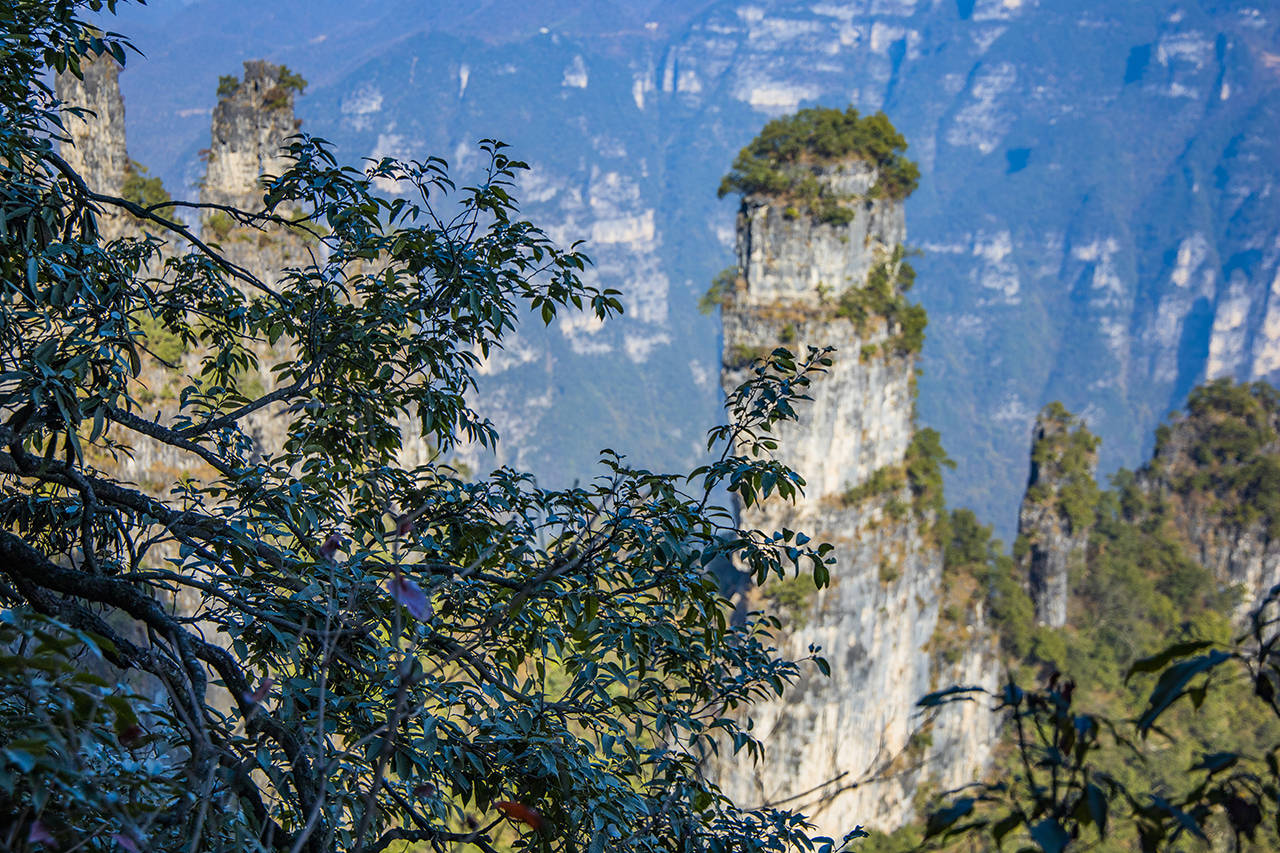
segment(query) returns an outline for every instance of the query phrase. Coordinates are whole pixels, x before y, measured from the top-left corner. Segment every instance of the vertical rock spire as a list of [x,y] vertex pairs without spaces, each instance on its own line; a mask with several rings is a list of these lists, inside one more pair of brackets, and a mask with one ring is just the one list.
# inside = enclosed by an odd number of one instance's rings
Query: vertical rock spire
[[[730,758],[713,767],[728,794],[744,807],[785,801],[812,816],[820,831],[838,838],[858,824],[892,829],[911,819],[915,794],[926,781],[949,788],[972,780],[984,766],[995,735],[995,719],[977,702],[948,707],[926,737],[915,702],[933,689],[955,683],[995,685],[994,649],[978,605],[951,623],[941,619],[943,563],[937,524],[941,509],[936,433],[915,433],[914,408],[916,357],[923,338],[923,312],[903,295],[915,276],[907,260],[902,193],[887,188],[904,167],[859,155],[818,160],[802,149],[786,167],[759,180],[768,190],[737,186],[745,195],[738,219],[738,280],[723,296],[725,388],[737,385],[752,360],[781,345],[802,353],[806,346],[836,346],[835,363],[809,390],[812,401],[799,407],[800,421],[777,427],[778,457],[807,480],[806,492],[793,505],[776,499],[740,511],[744,527],[799,530],[836,546],[829,588],[818,590],[808,578],[769,582],[749,592],[752,605],[773,611],[784,621],[779,646],[791,658],[804,658],[815,643],[831,665],[830,679],[808,669],[781,700],[753,705],[754,730],[764,743],[765,759],[757,765]],[[882,116],[859,120],[853,111],[813,122],[844,124],[851,134],[897,135]],[[754,181],[759,165],[740,158],[726,183]],[[760,135],[777,151],[777,129],[772,125]],[[937,651],[942,634],[952,652],[945,660]],[[784,121],[803,127],[807,111]]]
[[207,156],[207,170],[201,189],[201,202],[223,204],[251,211],[261,210],[263,197],[260,181],[264,174],[279,174],[289,163],[281,154],[286,140],[301,125],[294,115],[294,98],[306,85],[305,81],[285,67],[258,60],[244,62],[243,79],[225,76],[220,79],[218,91],[219,100],[213,112],[211,142]]
[[[81,62],[82,79],[66,72],[57,76],[56,85],[57,96],[67,105],[84,111],[78,115],[64,112],[64,124],[71,143],[61,145],[60,154],[94,192],[116,196],[121,196],[130,168],[126,144],[124,104],[119,85],[119,66],[111,56],[104,55],[93,59],[86,58]],[[107,238],[119,236],[125,227],[119,215],[108,213],[99,219],[99,227]]]
[[1098,491],[1095,479],[1098,439],[1059,403],[1052,403],[1039,414],[1033,432],[1031,470],[1027,490],[1019,514],[1018,536],[1015,552],[1022,564],[1038,622],[1053,627],[1066,625],[1070,569],[1083,561],[1093,523]]

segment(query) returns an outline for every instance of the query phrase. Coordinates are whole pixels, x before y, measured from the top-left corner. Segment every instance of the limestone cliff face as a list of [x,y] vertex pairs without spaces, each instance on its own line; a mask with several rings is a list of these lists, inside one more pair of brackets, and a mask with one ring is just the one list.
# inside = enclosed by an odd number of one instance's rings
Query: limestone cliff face
[[295,133],[300,124],[294,117],[294,92],[284,67],[257,60],[245,62],[243,79],[224,78],[212,119],[212,137],[207,157],[207,170],[201,190],[201,201],[256,211],[262,208],[262,192],[259,181],[264,174],[279,174],[289,164],[280,151],[287,137]]
[[1038,622],[1053,627],[1066,625],[1070,568],[1083,562],[1093,520],[1092,508],[1096,499],[1097,440],[1059,404],[1052,404],[1039,414],[1033,430],[1031,470],[1027,490],[1019,512],[1017,553],[1022,564]]
[[[80,115],[64,113],[65,128],[72,144],[61,144],[60,154],[80,175],[92,191],[115,196],[120,196],[130,168],[126,145],[124,105],[119,86],[119,66],[112,57],[105,55],[82,63],[82,80],[69,73],[59,74],[56,80],[57,95],[66,105],[84,110]],[[108,239],[120,236],[126,227],[125,218],[115,213],[99,217],[99,227]]]
[[[782,606],[773,581],[749,593],[755,606],[779,609],[786,629],[778,642],[784,655],[804,658],[811,644],[820,645],[832,668],[830,679],[811,671],[780,700],[753,706],[750,713],[767,752],[759,766],[730,758],[714,768],[730,796],[745,807],[784,801],[810,814],[822,832],[839,837],[858,824],[892,829],[911,818],[913,796],[925,782],[954,787],[979,775],[996,734],[996,719],[978,702],[948,709],[925,734],[914,702],[934,688],[958,682],[996,686],[994,651],[977,608],[966,626],[940,626],[942,554],[930,535],[931,514],[918,511],[902,473],[913,434],[915,353],[903,347],[899,324],[890,316],[857,313],[858,294],[900,256],[896,251],[906,236],[901,204],[886,200],[858,200],[849,223],[829,225],[768,198],[748,197],[738,218],[738,284],[724,311],[724,384],[727,390],[741,381],[750,358],[781,345],[802,352],[807,345],[837,347],[834,366],[810,390],[813,401],[800,406],[800,421],[780,427],[778,457],[807,479],[806,493],[793,504],[773,500],[741,511],[743,524],[771,531],[785,525],[837,546],[830,587],[816,591],[805,578],[781,583],[793,590]],[[844,195],[864,194],[876,179],[872,168],[857,162],[819,175]],[[936,650],[939,632],[965,635],[946,660]]]

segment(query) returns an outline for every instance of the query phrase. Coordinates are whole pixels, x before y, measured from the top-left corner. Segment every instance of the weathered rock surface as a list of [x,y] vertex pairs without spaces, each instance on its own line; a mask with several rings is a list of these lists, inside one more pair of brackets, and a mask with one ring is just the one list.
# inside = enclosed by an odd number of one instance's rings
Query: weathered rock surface
[[1019,551],[1038,623],[1054,627],[1066,625],[1070,570],[1084,560],[1093,518],[1092,507],[1096,492],[1097,440],[1059,405],[1050,405],[1038,415],[1032,434],[1032,461],[1027,491],[1021,506],[1018,519]]
[[278,174],[289,165],[281,153],[286,139],[298,130],[300,122],[295,119],[293,108],[295,90],[283,82],[284,67],[257,60],[244,62],[244,77],[229,91],[220,92],[218,104],[213,110],[211,143],[208,149],[206,173],[201,188],[202,202],[228,205],[250,211],[261,210],[263,199],[260,177],[268,174]]
[[[806,493],[793,504],[775,500],[741,511],[743,524],[771,531],[784,526],[836,545],[830,587],[818,591],[804,578],[786,582],[808,590],[781,613],[786,628],[778,643],[783,654],[802,659],[816,643],[832,666],[830,679],[810,670],[781,700],[755,705],[751,710],[766,756],[758,765],[723,756],[714,768],[727,792],[744,807],[785,801],[811,815],[821,832],[839,837],[858,824],[892,829],[911,818],[915,793],[927,782],[949,787],[971,780],[981,772],[996,736],[997,721],[986,707],[974,702],[946,709],[926,735],[915,701],[938,686],[959,682],[996,687],[995,649],[976,609],[970,626],[940,626],[942,554],[931,537],[930,520],[913,508],[911,491],[901,484],[851,500],[849,490],[867,482],[877,471],[903,465],[913,433],[915,353],[900,351],[891,319],[872,316],[860,324],[837,314],[836,298],[845,288],[865,286],[871,269],[890,258],[905,236],[901,205],[884,200],[856,202],[856,215],[848,225],[823,224],[770,199],[748,197],[738,218],[738,285],[724,311],[724,386],[729,389],[739,382],[750,358],[782,345],[801,353],[808,345],[838,347],[833,367],[810,388],[811,403],[801,404],[799,421],[778,427],[778,457],[807,479]],[[855,164],[824,174],[822,179],[869,188],[875,177],[869,166]],[[944,661],[934,648],[939,631],[963,631],[960,653]],[[754,606],[770,607],[772,581],[747,593]]]
[[[126,144],[124,104],[119,85],[119,66],[113,58],[105,56],[82,62],[82,79],[68,73],[58,75],[56,81],[57,95],[66,105],[84,110],[81,114],[64,113],[64,124],[72,144],[61,144],[60,155],[84,180],[89,189],[105,195],[120,196],[130,165]],[[108,239],[120,236],[127,226],[127,216],[107,212],[99,218],[99,228]]]

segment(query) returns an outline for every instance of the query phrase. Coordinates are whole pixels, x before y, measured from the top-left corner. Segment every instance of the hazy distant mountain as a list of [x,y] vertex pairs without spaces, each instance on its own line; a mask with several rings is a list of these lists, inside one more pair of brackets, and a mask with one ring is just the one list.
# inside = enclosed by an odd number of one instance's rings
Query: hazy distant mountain
[[734,203],[713,193],[732,156],[769,117],[813,103],[885,110],[908,138],[925,177],[907,209],[910,240],[924,249],[916,295],[931,313],[920,395],[920,420],[939,429],[960,466],[949,481],[951,503],[972,506],[1008,534],[1024,487],[1031,422],[1042,403],[1060,398],[1104,438],[1102,471],[1140,462],[1153,425],[1204,376],[1276,377],[1280,357],[1280,10],[1242,3],[1112,3],[1101,0],[869,0],[865,2],[489,2],[468,7],[420,2],[159,0],[115,22],[148,54],[122,74],[132,154],[176,187],[198,179],[217,77],[258,56],[286,63],[312,81],[298,108],[308,130],[336,142],[343,157],[442,155],[461,168],[476,163],[475,139],[499,136],[535,167],[522,191],[527,213],[562,240],[585,239],[601,280],[626,292],[627,317],[604,328],[572,319],[543,334],[530,327],[487,368],[484,407],[505,434],[504,456],[555,482],[588,475],[595,448],[608,444],[651,466],[673,467],[697,458],[702,432],[718,418],[719,321],[696,313],[697,296],[732,257]]

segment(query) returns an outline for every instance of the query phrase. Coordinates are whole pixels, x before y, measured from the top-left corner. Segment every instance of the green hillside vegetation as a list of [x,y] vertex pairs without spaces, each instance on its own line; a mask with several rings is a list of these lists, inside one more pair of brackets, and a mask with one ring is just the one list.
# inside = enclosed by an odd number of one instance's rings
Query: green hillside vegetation
[[821,168],[852,160],[870,161],[879,173],[868,197],[903,200],[916,189],[920,177],[917,165],[904,156],[908,144],[882,111],[863,117],[853,106],[844,110],[816,107],[773,120],[736,156],[731,171],[720,181],[719,196],[737,192],[745,196],[765,195],[775,197],[809,210],[819,221],[837,224],[848,223],[853,215],[847,204],[855,199],[837,196],[820,183],[816,175]]
[[[1280,742],[1280,719],[1253,697],[1254,683],[1226,677],[1192,693],[1193,702],[1172,706],[1144,739],[1132,727],[1157,684],[1157,674],[1130,674],[1136,664],[1176,643],[1210,643],[1226,648],[1233,638],[1232,616],[1241,591],[1223,587],[1192,555],[1177,530],[1170,504],[1144,489],[1135,473],[1121,469],[1106,490],[1097,489],[1088,468],[1098,441],[1063,407],[1054,413],[1065,429],[1035,447],[1036,462],[1072,480],[1072,523],[1087,518],[1092,527],[1085,565],[1072,577],[1068,624],[1059,630],[1036,625],[1032,604],[1012,559],[970,510],[950,513],[944,557],[944,602],[950,589],[978,589],[985,598],[987,621],[996,628],[1011,684],[1052,684],[1045,694],[1115,726],[1115,736],[1101,731],[1090,758],[1090,773],[1119,785],[1139,803],[1173,803],[1196,797],[1201,778],[1187,771],[1207,756],[1231,754],[1252,780],[1266,777],[1262,752]],[[1156,457],[1172,483],[1186,495],[1208,489],[1225,518],[1253,511],[1269,525],[1275,516],[1249,502],[1268,486],[1264,472],[1273,464],[1278,395],[1267,386],[1218,382],[1196,390],[1189,399],[1186,414],[1161,431]],[[1021,849],[1121,851],[1145,849],[1280,850],[1275,825],[1255,827],[1256,839],[1237,838],[1232,823],[1250,815],[1243,786],[1238,794],[1218,794],[1196,816],[1209,842],[1148,849],[1141,844],[1138,822],[1113,821],[1105,837],[1059,847],[1038,843]],[[901,853],[917,849],[993,850],[994,812],[987,826],[940,841],[925,842],[925,823],[911,825],[891,834],[876,833],[859,848],[864,853]],[[990,779],[1022,779],[1025,770],[1009,729]],[[945,609],[935,646],[947,652],[946,631],[957,632],[966,617]],[[974,800],[974,813],[997,807]]]
[[[1280,416],[1280,393],[1265,383],[1237,384],[1221,379],[1195,390],[1189,397],[1186,415],[1173,426],[1163,426],[1157,433],[1155,463],[1157,472],[1167,477],[1173,489],[1185,496],[1201,495],[1211,500],[1211,510],[1242,528],[1261,521],[1269,538],[1280,538],[1280,433],[1276,432]],[[1188,447],[1174,446],[1175,432]]]
[[125,176],[120,195],[127,200],[145,207],[161,205],[171,201],[171,197],[163,185],[161,178],[150,175],[148,169],[132,159],[127,161]]

